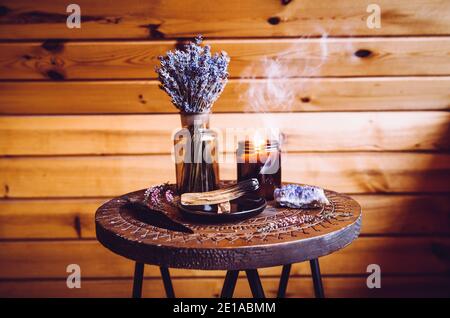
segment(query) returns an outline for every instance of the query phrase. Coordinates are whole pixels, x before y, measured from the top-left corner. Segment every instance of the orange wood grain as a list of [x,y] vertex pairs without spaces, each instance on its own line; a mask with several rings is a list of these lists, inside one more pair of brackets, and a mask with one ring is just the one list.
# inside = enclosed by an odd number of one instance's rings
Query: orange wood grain
[[[0,158],[0,186],[0,195],[5,198],[42,197],[83,197],[116,196],[152,185],[174,180],[174,164],[169,155],[141,155],[137,156],[78,156],[72,157]],[[450,192],[450,185],[448,181],[450,174],[450,156],[446,154],[413,153],[336,153],[306,153],[284,154],[282,176],[284,181],[308,183],[345,193],[379,193],[412,192],[417,193]],[[229,161],[220,165],[221,179],[235,179],[236,173],[235,157],[232,153]]]
[[[424,110],[449,110],[449,93],[450,77],[389,77],[373,78],[362,78],[277,79],[270,82],[264,79],[256,80],[231,80],[213,107],[213,112],[262,112],[299,111],[317,111]],[[0,82],[0,91],[8,93],[0,94],[0,114],[81,114],[104,113],[174,113],[178,110],[171,104],[167,95],[159,89],[157,81],[76,81],[72,82]],[[277,87],[293,94],[290,104],[275,97],[258,104],[248,94],[250,88],[256,92],[266,92],[271,87]]]
[[400,1],[379,0],[377,4],[382,8],[382,28],[368,28],[367,21],[369,14],[366,9],[371,2],[364,0],[323,0],[319,2],[311,0],[292,1],[285,5],[280,1],[264,0],[218,0],[213,5],[207,0],[187,0],[183,1],[171,0],[162,2],[154,1],[144,2],[137,0],[111,2],[104,0],[94,2],[87,0],[77,0],[82,10],[82,29],[70,29],[66,27],[67,15],[66,10],[67,2],[44,0],[39,1],[39,9],[36,13],[36,2],[29,0],[17,0],[13,2],[2,1],[5,13],[1,18],[0,38],[5,39],[27,38],[32,39],[38,38],[103,39],[119,38],[140,39],[176,38],[196,35],[200,33],[208,37],[280,37],[315,36],[325,33],[332,35],[346,36],[365,35],[371,36],[390,35],[412,35],[449,34],[448,13],[450,9],[447,1],[404,0]]
[[[449,288],[450,281],[447,276],[419,276],[391,276],[383,277],[381,289],[368,289],[366,283],[366,277],[323,277],[323,281],[326,297],[332,298],[341,297],[351,298],[366,297],[449,297],[450,293]],[[60,280],[32,280],[8,281],[0,282],[0,297],[90,297],[130,297],[132,288],[132,279],[97,279],[82,280],[82,289],[67,289],[64,278]],[[223,277],[219,278],[174,278],[173,283],[176,296],[181,298],[200,297],[219,297],[223,282]],[[309,298],[314,297],[312,281],[311,277],[290,277],[286,297]],[[155,297],[166,298],[163,284],[160,278],[144,279],[143,290],[143,297]],[[262,283],[266,296],[270,298],[276,298],[279,280],[274,277],[270,278],[262,277]],[[250,298],[251,294],[246,277],[240,277],[237,282],[234,297],[241,297]]]
[[[132,277],[134,265],[133,261],[128,260],[109,251],[96,241],[90,240],[78,241],[7,242],[0,242],[0,275],[1,279],[60,278],[67,278],[66,268],[68,264],[77,264],[82,268],[84,278],[115,277]],[[339,251],[321,258],[321,270],[324,275],[347,275],[366,274],[367,264],[380,264],[384,275],[402,275],[423,273],[434,274],[447,274],[450,264],[447,256],[450,246],[449,238],[373,237],[368,238],[360,237],[347,247]],[[173,269],[171,274],[175,277],[187,277],[222,276],[224,271],[206,271]],[[294,266],[291,275],[310,274],[309,263],[301,263]],[[280,266],[260,270],[263,276],[280,274]],[[159,267],[149,266],[145,276],[152,277],[159,277]]]
[[[393,38],[351,38],[305,39],[270,39],[252,40],[248,39],[214,40],[204,41],[212,47],[213,52],[222,50],[228,53],[230,57],[229,73],[232,78],[247,77],[284,77],[353,76],[373,76],[450,75],[448,56],[450,49],[450,37],[417,37]],[[0,79],[54,79],[57,75],[63,79],[156,79],[155,67],[159,65],[158,57],[178,47],[180,43],[176,41],[131,41],[69,42],[55,40],[51,45],[47,42],[22,42],[0,43]],[[369,57],[357,57],[358,50],[368,50]],[[275,65],[272,72],[268,72],[267,67]]]
[[[232,114],[215,114],[211,116],[211,127],[220,133],[219,145],[222,152],[235,152],[238,141],[266,126],[278,129],[283,138],[282,150],[291,152],[302,151],[373,151],[422,150],[441,151],[450,150],[450,114],[446,112],[344,112],[342,113],[306,113]],[[0,117],[0,155],[19,155],[140,154],[170,154],[173,149],[172,135],[181,127],[179,114],[167,115],[63,116],[14,116]]]

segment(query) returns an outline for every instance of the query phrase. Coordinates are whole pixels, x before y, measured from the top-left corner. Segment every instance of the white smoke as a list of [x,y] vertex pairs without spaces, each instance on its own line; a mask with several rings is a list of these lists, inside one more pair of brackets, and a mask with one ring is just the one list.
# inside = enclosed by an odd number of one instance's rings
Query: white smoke
[[329,55],[327,41],[327,33],[323,32],[321,38],[310,39],[306,38],[297,39],[294,43],[285,50],[275,56],[265,57],[254,63],[244,70],[242,74],[247,80],[243,81],[241,88],[240,102],[245,106],[245,111],[258,114],[259,123],[256,125],[262,125],[269,134],[272,139],[278,139],[281,143],[279,131],[283,128],[278,116],[269,115],[270,112],[290,112],[294,110],[299,110],[298,106],[308,83],[308,79],[312,77],[320,76],[320,72]]

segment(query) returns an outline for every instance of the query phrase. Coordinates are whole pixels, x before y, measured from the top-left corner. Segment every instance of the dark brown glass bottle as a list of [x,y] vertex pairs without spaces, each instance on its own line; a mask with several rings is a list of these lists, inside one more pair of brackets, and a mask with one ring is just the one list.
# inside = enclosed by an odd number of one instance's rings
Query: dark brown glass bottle
[[176,167],[176,171],[177,191],[181,194],[188,192],[205,192],[218,189],[219,179],[218,154],[218,138],[217,133],[209,128],[209,113],[205,113],[191,114],[181,113],[181,122],[183,128],[174,135],[174,156]]

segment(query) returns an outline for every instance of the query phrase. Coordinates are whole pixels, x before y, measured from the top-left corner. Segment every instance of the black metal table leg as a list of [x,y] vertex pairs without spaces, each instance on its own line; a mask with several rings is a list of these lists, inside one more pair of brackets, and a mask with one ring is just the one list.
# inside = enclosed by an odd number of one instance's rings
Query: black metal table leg
[[310,264],[313,282],[314,286],[315,296],[317,298],[324,298],[324,293],[321,276],[319,264],[318,259],[312,259],[311,261],[310,259]]
[[235,288],[239,273],[239,271],[237,270],[229,270],[231,271],[227,271],[220,297],[223,298],[232,298]]
[[254,298],[265,298],[265,296],[263,288],[260,279],[259,275],[256,269],[249,269],[251,270],[246,270],[246,273],[249,284]]
[[278,291],[277,298],[284,298],[286,294],[287,287],[290,275],[291,268],[291,264],[286,264],[288,265],[284,265],[282,269],[282,273],[280,279]]
[[144,273],[144,263],[136,262],[135,265],[134,277],[133,286],[132,297],[135,298],[141,298],[142,294],[143,275]]
[[166,267],[160,267],[160,270],[167,298],[175,298],[174,290],[173,287],[170,275],[169,269]]

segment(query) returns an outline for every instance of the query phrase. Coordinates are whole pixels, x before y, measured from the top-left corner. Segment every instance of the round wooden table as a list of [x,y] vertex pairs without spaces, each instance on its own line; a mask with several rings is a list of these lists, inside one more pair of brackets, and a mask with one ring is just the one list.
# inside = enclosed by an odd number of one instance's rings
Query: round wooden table
[[[177,268],[207,270],[227,270],[221,297],[232,297],[239,271],[245,271],[254,297],[264,297],[264,292],[256,269],[283,265],[278,296],[284,297],[289,277],[291,264],[310,260],[312,275],[316,297],[324,297],[318,258],[344,248],[359,236],[361,224],[361,206],[349,196],[326,190],[325,192],[331,204],[322,208],[312,209],[293,209],[276,207],[273,202],[269,202],[265,210],[258,216],[233,223],[219,224],[202,224],[184,219],[176,207],[170,204],[164,204],[164,213],[172,219],[192,229],[192,234],[170,230],[149,224],[136,217],[132,211],[123,208],[124,204],[130,200],[143,200],[145,190],[139,190],[113,199],[105,203],[97,210],[95,218],[97,239],[107,248],[120,255],[136,262],[132,297],[141,297],[144,263],[160,266],[167,297],[175,297],[168,268]],[[153,207],[161,210],[161,206]]]

